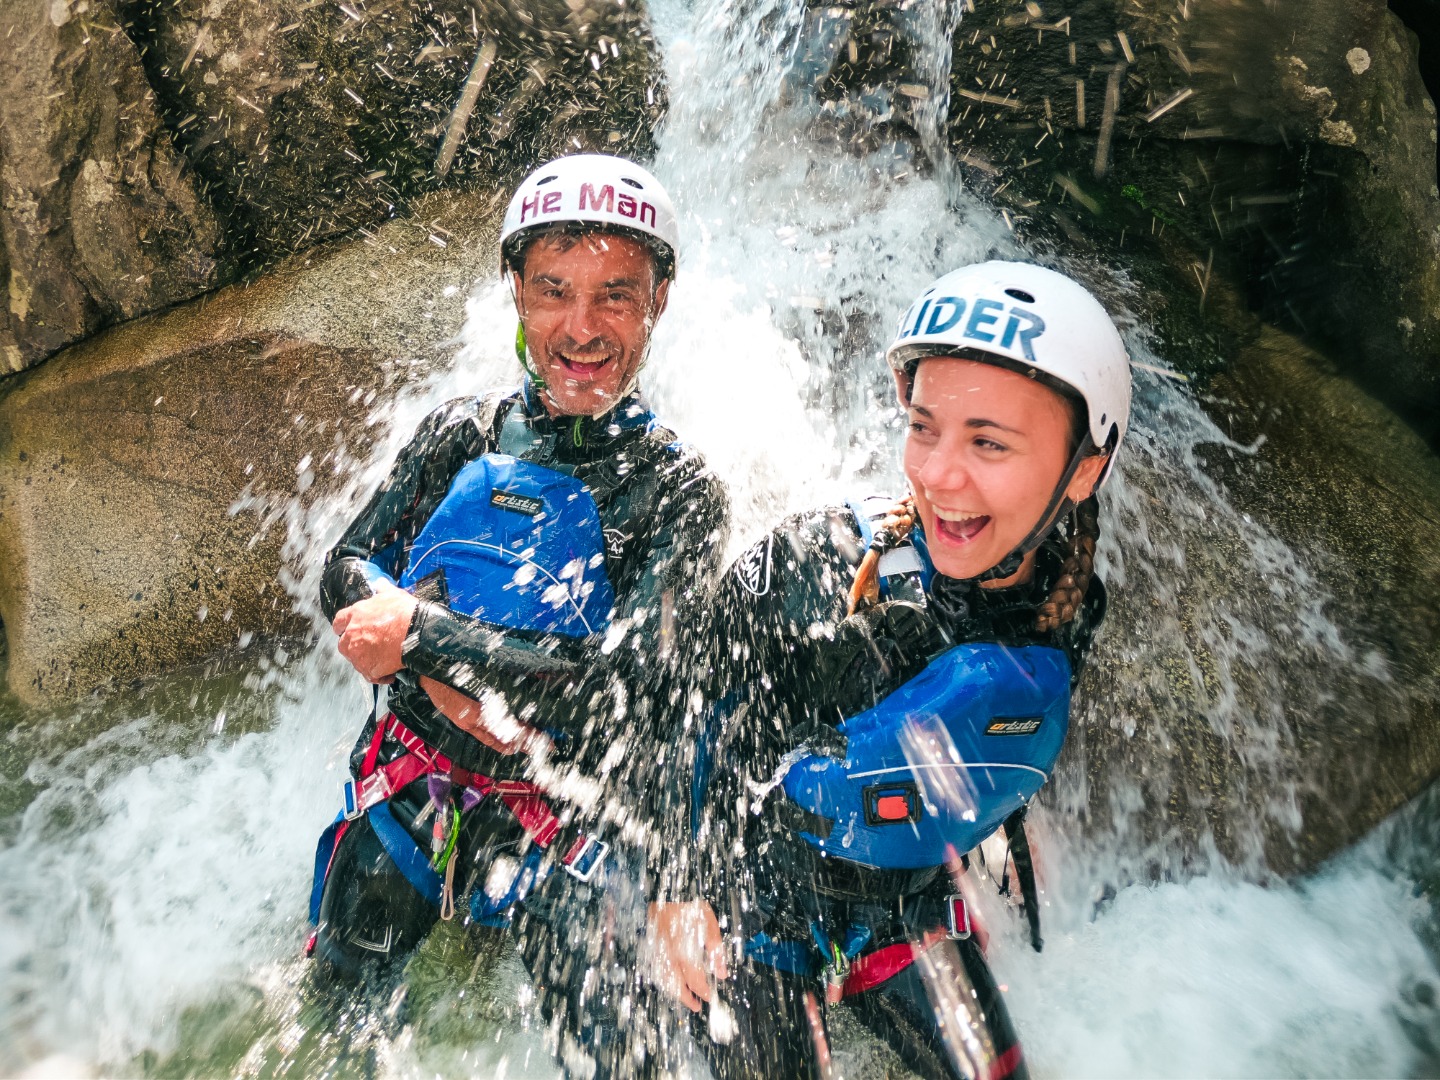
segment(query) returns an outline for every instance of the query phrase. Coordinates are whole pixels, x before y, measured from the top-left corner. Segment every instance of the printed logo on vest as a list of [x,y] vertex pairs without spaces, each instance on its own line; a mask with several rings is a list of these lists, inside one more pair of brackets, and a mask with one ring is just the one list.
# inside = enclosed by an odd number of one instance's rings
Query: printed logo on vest
[[986,728],[985,734],[1006,736],[1015,735],[1032,735],[1041,728],[1043,717],[993,719]]
[[734,571],[742,586],[748,591],[757,596],[762,596],[768,593],[770,585],[773,536],[768,536],[763,545],[756,545],[744,553],[736,563]]
[[496,507],[527,515],[533,518],[539,515],[544,509],[543,500],[522,494],[494,489],[491,495],[490,504]]
[[626,546],[633,538],[633,534],[628,534],[617,528],[610,528],[602,530],[606,548],[606,554],[613,558],[620,558],[624,554]]

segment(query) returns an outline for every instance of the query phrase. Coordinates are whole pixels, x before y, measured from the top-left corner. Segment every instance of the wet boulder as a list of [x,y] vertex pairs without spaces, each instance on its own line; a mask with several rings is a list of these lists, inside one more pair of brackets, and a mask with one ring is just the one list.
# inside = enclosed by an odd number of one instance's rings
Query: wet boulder
[[182,154],[175,149],[134,48],[104,3],[8,3],[0,16],[0,175],[0,279],[6,286],[6,301],[0,308],[0,375],[19,371],[102,327],[189,298],[217,281],[220,225]]
[[172,131],[221,211],[232,246],[251,261],[263,260],[384,219],[407,199],[442,186],[513,181],[539,161],[581,147],[644,155],[664,100],[643,5],[556,0],[520,4],[494,0],[367,0],[319,4],[280,0],[130,0],[119,5]]
[[[1236,314],[1252,313],[1311,338],[1342,362],[1349,373],[1434,441],[1440,434],[1440,190],[1436,186],[1436,113],[1423,80],[1414,37],[1381,0],[1177,5],[1169,0],[1088,0],[1063,6],[1014,0],[976,0],[954,36],[949,131],[951,148],[970,182],[998,202],[1015,228],[1040,243],[1126,265],[1151,296],[1135,300],[1163,330],[1172,356],[1196,372],[1224,367],[1253,333]],[[1215,303],[1212,286],[1223,279],[1240,299],[1243,313]]]
[[9,688],[25,702],[63,699],[146,676],[241,646],[257,635],[282,635],[307,629],[281,579],[288,515],[345,485],[373,447],[372,404],[435,367],[461,326],[469,286],[494,274],[495,240],[503,195],[433,197],[414,219],[392,222],[367,238],[294,260],[247,287],[233,286],[203,299],[108,330],[0,386],[0,618],[8,643]]
[[1177,392],[1141,380],[1139,426],[1119,483],[1106,493],[1111,609],[1077,699],[1081,704],[1048,803],[1072,819],[1074,831],[1121,839],[1120,873],[1144,880],[1192,870],[1220,858],[1254,876],[1308,870],[1361,837],[1440,777],[1440,548],[1427,540],[1440,518],[1440,461],[1394,411],[1362,392],[1326,358],[1293,336],[1265,326],[1228,373],[1215,379],[1207,417]]

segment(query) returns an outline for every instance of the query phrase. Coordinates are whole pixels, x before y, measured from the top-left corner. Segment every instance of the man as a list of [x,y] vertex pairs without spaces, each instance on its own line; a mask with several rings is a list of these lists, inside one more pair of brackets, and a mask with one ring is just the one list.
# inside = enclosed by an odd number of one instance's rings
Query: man
[[664,310],[674,272],[678,233],[671,201],[652,175],[629,161],[601,155],[576,155],[536,169],[515,192],[501,228],[501,262],[521,320],[516,350],[527,375],[518,391],[450,401],[425,420],[372,500],[327,557],[321,600],[347,660],[371,683],[389,685],[390,716],[370,723],[355,746],[346,812],[317,852],[314,952],[333,973],[351,977],[410,951],[438,917],[450,918],[468,892],[474,921],[500,927],[519,917],[524,956],[569,1041],[606,1070],[613,1002],[594,992],[594,970],[630,970],[584,928],[616,920],[617,888],[643,863],[645,792],[659,789],[651,770],[675,702],[675,643],[718,565],[729,525],[723,486],[649,412],[636,387],[655,321]]

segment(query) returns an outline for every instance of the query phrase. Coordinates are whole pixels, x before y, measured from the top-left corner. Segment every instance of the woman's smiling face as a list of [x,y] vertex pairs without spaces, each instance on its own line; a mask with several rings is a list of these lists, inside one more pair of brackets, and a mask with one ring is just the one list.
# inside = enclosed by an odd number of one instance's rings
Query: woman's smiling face
[[[1000,563],[1028,536],[1044,514],[1073,452],[1072,411],[1068,402],[1048,386],[1004,368],[961,358],[934,357],[921,360],[915,373],[908,411],[910,426],[904,453],[904,466],[936,570],[947,577],[972,579]],[[1104,456],[1093,455],[1083,460],[1066,491],[1076,503],[1090,495],[1104,465]],[[1032,553],[1015,577],[997,585],[1027,578],[1033,565]]]

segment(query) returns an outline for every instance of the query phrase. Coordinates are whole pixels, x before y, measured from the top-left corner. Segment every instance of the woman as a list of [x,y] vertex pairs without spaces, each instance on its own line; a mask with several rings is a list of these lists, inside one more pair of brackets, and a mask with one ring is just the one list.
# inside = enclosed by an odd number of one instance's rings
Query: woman
[[[1002,827],[1039,948],[1038,914],[1022,824],[1025,806],[1047,777],[1066,734],[1071,686],[1105,608],[1105,591],[1092,572],[1098,521],[1093,493],[1110,471],[1127,422],[1131,382],[1125,348],[1105,310],[1084,288],[1059,273],[1029,264],[990,261],[940,277],[907,311],[887,355],[909,423],[903,463],[910,494],[887,509],[851,505],[794,517],[740,558],[720,590],[719,718],[697,751],[697,791],[709,789],[696,821],[706,857],[692,872],[745,948],[699,1040],[718,1076],[825,1073],[827,1007],[843,1001],[922,1076],[1024,1076],[1020,1049],[971,927],[965,873],[972,849]],[[720,923],[703,901],[660,906],[654,919],[674,943],[692,935],[714,947]],[[685,955],[671,950],[679,993],[697,1012],[726,965]]]

